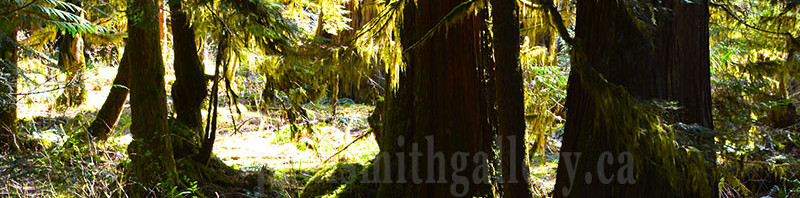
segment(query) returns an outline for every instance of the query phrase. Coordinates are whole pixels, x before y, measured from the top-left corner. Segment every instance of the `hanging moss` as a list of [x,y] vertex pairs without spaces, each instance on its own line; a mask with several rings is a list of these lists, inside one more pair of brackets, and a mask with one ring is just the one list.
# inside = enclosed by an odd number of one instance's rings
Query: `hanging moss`
[[[670,90],[654,90],[666,86],[655,79],[640,79],[630,78],[630,74],[640,74],[661,66],[646,64],[669,43],[661,43],[658,33],[670,33],[663,30],[655,20],[668,24],[672,22],[661,18],[653,19],[659,12],[650,1],[618,1],[616,5],[588,3],[580,13],[592,13],[616,16],[613,32],[596,31],[605,27],[580,24],[586,31],[578,32],[572,43],[572,58],[573,64],[569,90],[576,89],[568,94],[580,99],[586,109],[581,116],[593,122],[573,125],[581,135],[572,145],[561,147],[579,151],[607,149],[613,152],[630,152],[634,159],[638,187],[648,188],[648,192],[666,192],[665,196],[674,196],[711,197],[717,182],[711,182],[712,175],[718,175],[714,163],[714,132],[696,125],[685,125],[680,122],[680,108],[673,102],[667,102],[660,100],[670,96],[659,95]],[[618,186],[620,195],[642,195],[634,190]],[[613,38],[608,43],[592,39],[596,37],[612,37],[625,34],[625,39]],[[615,51],[598,50],[597,46],[607,47]],[[597,6],[604,6],[599,10],[593,10]],[[598,152],[594,152],[592,157],[597,157]],[[590,31],[591,37],[585,34]],[[579,88],[572,87],[579,84]]]

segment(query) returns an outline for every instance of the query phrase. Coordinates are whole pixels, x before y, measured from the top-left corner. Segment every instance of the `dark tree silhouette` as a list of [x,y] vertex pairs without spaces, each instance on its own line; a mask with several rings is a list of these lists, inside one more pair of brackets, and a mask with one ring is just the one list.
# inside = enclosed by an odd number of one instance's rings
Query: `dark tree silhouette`
[[495,64],[495,79],[498,128],[500,145],[503,183],[503,197],[532,197],[528,180],[528,169],[525,160],[526,152],[525,145],[525,135],[526,125],[524,117],[524,100],[522,75],[519,61],[520,51],[520,38],[518,8],[516,0],[491,0],[494,37],[493,41]]
[[176,80],[172,86],[172,95],[174,102],[174,109],[178,120],[190,128],[199,132],[202,131],[203,126],[201,109],[203,101],[206,97],[208,84],[204,71],[203,66],[198,55],[197,46],[194,30],[189,24],[186,12],[179,0],[170,1],[169,5],[171,12],[171,23],[173,38],[174,65]]

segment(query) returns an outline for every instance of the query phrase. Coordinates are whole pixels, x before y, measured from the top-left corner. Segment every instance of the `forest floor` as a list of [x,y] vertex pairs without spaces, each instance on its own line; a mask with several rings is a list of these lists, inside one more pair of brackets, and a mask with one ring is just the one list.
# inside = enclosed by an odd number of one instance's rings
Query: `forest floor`
[[[128,128],[130,124],[129,105],[125,105],[119,122],[108,141],[91,145],[87,148],[63,148],[64,143],[72,135],[84,130],[93,119],[95,113],[103,103],[117,70],[110,67],[98,67],[87,79],[87,101],[79,107],[67,108],[53,105],[60,91],[38,92],[44,87],[57,86],[56,77],[50,77],[46,74],[29,74],[32,83],[22,84],[21,93],[34,93],[20,96],[18,111],[20,122],[20,133],[34,140],[38,146],[20,155],[0,156],[0,180],[9,181],[0,186],[0,196],[28,197],[109,197],[122,190],[124,176],[121,165],[128,161],[125,149],[131,138]],[[257,171],[266,168],[275,172],[271,196],[296,197],[310,177],[319,169],[340,162],[368,163],[377,153],[378,147],[369,129],[367,119],[374,106],[351,103],[338,103],[334,118],[330,104],[307,103],[302,106],[308,113],[307,122],[296,123],[300,131],[293,131],[285,113],[278,109],[263,109],[240,105],[241,115],[226,105],[220,106],[216,140],[213,151],[215,155],[229,166],[245,171]],[[552,189],[557,161],[553,154],[558,148],[551,148],[548,153],[531,157],[531,180],[534,191],[539,195],[545,195]],[[258,79],[254,71],[241,82],[240,93],[245,103],[258,95]],[[175,194],[197,190],[196,189],[173,189]],[[254,196],[263,195],[251,190],[243,193]],[[168,85],[175,80],[167,77]],[[312,132],[307,132],[307,126],[311,126]]]

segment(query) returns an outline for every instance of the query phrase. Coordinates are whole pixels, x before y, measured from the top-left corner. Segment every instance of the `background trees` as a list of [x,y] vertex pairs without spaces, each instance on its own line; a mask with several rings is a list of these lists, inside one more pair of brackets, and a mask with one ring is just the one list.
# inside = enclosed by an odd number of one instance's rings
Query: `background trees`
[[[84,57],[84,42],[81,34],[77,32],[69,32],[65,31],[60,41],[58,60],[58,66],[66,71],[66,75],[64,93],[59,99],[59,103],[69,106],[77,106],[83,103],[86,97],[85,82],[85,78],[84,74],[85,70]],[[80,2],[74,1],[67,1],[70,3],[80,7]],[[81,16],[80,10],[74,10],[76,15]]]
[[[715,129],[722,132],[718,142],[725,142],[726,149],[720,151],[719,157],[723,159],[722,167],[737,167],[738,171],[728,170],[721,172],[727,183],[721,187],[721,192],[733,196],[746,196],[770,191],[773,187],[791,183],[789,177],[795,177],[792,171],[787,172],[777,171],[771,177],[762,174],[790,166],[785,160],[768,160],[777,156],[791,156],[791,150],[798,144],[790,139],[794,139],[796,133],[795,116],[796,99],[793,93],[797,93],[796,84],[791,81],[796,78],[797,54],[793,52],[796,48],[798,8],[796,3],[789,1],[711,1],[710,43],[712,75],[711,79],[714,122]],[[778,190],[779,195],[792,190]],[[763,179],[746,179],[755,177]]]
[[[9,155],[0,151],[1,180],[9,180],[0,193],[16,195],[31,193],[54,196],[104,197],[124,190],[134,196],[191,194],[284,197],[324,195],[346,197],[457,196],[644,196],[752,196],[793,197],[798,191],[797,85],[797,3],[792,1],[541,1],[421,1],[391,0],[169,1],[97,1],[15,0],[0,3],[0,39],[5,85],[6,117],[1,140],[5,150],[23,151]],[[371,176],[392,181],[368,184],[334,179]],[[442,160],[423,152],[417,163],[411,162],[415,144],[420,151],[441,151]],[[80,91],[72,82],[86,80],[87,101],[81,102]],[[605,155],[608,150],[613,158],[603,171],[594,170]],[[442,183],[429,183],[428,172],[444,175]],[[125,102],[130,90],[130,106]]]
[[184,3],[180,1],[169,2],[171,13],[171,26],[173,37],[174,65],[176,80],[172,87],[173,92],[172,96],[175,101],[174,109],[178,120],[190,128],[199,132],[202,128],[203,124],[201,106],[207,94],[207,78],[205,74],[204,68],[198,55],[196,39],[194,29],[190,26],[188,17],[182,5]]
[[[71,35],[82,33],[100,33],[108,31],[108,29],[92,24],[79,15],[84,11],[81,7],[68,2],[56,0],[50,0],[41,2],[32,1],[28,2],[18,1],[7,1],[0,4],[4,8],[0,20],[5,21],[0,27],[0,46],[2,65],[3,86],[0,90],[4,102],[0,111],[0,140],[4,152],[11,148],[18,148],[21,143],[17,137],[17,101],[18,79],[20,75],[24,75],[19,67],[20,49],[24,49],[27,55],[37,51],[21,44],[18,39],[21,28],[34,27],[46,25],[52,30],[59,30],[67,32]],[[70,48],[77,50],[80,46],[78,41],[68,39],[65,48]],[[48,58],[40,53],[33,53],[32,56],[48,60]],[[73,59],[64,59],[74,62],[80,62],[83,60]]]

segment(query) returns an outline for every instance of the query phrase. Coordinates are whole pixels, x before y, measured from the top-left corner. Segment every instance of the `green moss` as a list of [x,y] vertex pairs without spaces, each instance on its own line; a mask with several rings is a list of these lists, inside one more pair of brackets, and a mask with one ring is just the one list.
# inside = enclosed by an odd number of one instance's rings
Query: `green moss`
[[375,184],[360,182],[364,175],[372,172],[372,165],[370,164],[366,166],[356,163],[340,163],[321,170],[314,175],[305,187],[303,191],[300,195],[300,198],[326,197],[330,198],[341,197],[374,197],[377,190],[377,185]]
[[199,153],[200,144],[201,140],[200,136],[200,132],[191,129],[174,118],[170,118],[169,121],[170,126],[170,130],[177,138],[172,138],[172,142],[174,153],[175,158],[181,158],[186,156],[190,156]]

